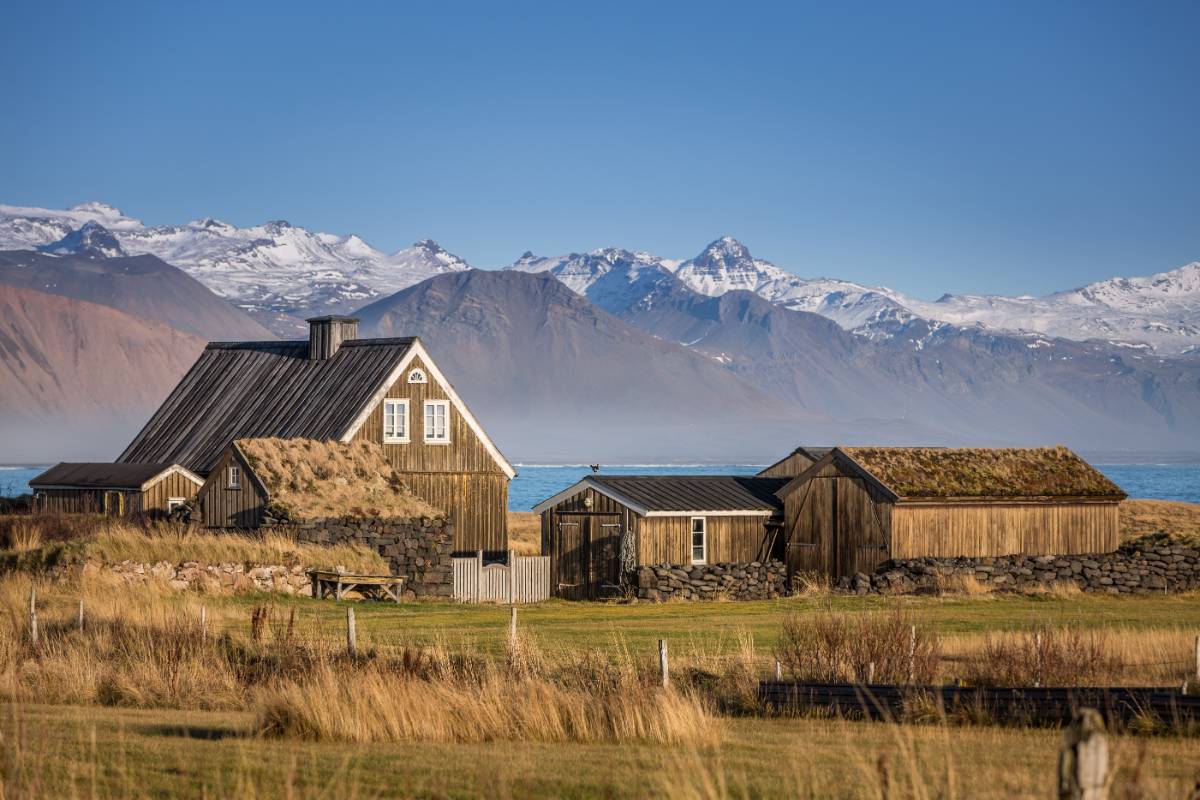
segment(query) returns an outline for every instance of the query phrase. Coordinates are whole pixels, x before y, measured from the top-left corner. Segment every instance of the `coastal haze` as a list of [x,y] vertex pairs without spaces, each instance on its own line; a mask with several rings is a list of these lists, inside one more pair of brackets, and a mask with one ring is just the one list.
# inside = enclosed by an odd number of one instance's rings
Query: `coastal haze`
[[1143,277],[1115,278],[1041,297],[949,296],[923,303],[897,290],[799,274],[759,258],[732,236],[718,237],[690,258],[675,259],[615,247],[546,257],[527,252],[502,268],[481,271],[429,239],[389,254],[350,234],[315,233],[280,220],[244,229],[210,218],[169,226],[148,226],[105,203],[91,202],[63,210],[0,205],[0,388],[0,429],[9,462],[114,457],[188,367],[206,341],[302,337],[306,315],[356,313],[365,336],[420,336],[510,456],[531,461],[664,461],[757,462],[772,457],[784,442],[977,445],[1063,443],[1082,450],[1178,452],[1200,450],[1200,262]]

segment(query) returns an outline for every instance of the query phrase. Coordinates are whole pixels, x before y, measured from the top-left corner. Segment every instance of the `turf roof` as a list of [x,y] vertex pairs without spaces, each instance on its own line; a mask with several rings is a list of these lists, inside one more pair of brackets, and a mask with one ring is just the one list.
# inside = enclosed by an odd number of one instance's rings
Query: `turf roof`
[[1118,486],[1065,446],[1041,448],[919,448],[847,447],[842,450],[889,488],[902,498],[1019,497],[1101,497],[1119,499],[1126,495]]

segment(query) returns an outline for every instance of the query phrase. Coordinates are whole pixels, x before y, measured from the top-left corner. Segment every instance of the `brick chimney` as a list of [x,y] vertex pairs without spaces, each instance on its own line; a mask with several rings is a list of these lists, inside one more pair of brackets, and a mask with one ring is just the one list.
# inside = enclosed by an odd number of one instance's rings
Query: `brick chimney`
[[309,360],[325,360],[334,356],[343,342],[357,338],[359,319],[343,316],[324,316],[306,319],[310,327],[309,346]]

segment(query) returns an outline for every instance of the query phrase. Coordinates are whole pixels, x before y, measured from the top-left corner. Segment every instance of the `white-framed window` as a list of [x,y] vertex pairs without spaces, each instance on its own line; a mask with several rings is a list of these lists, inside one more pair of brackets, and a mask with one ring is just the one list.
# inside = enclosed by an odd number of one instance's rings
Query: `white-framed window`
[[408,399],[384,399],[383,404],[383,442],[388,443],[405,443],[409,442],[408,425]]
[[424,370],[420,368],[413,368],[408,374],[408,383],[413,384],[424,384],[428,383],[428,379]]
[[241,485],[241,470],[240,466],[234,465],[227,466],[227,479],[226,486],[230,489],[240,489]]
[[691,517],[691,559],[693,564],[706,564],[707,556],[706,517]]
[[186,498],[180,497],[170,497],[167,501],[167,511],[169,513],[184,505]]
[[449,431],[449,400],[432,400],[424,402],[424,439],[427,443],[448,444],[450,440]]

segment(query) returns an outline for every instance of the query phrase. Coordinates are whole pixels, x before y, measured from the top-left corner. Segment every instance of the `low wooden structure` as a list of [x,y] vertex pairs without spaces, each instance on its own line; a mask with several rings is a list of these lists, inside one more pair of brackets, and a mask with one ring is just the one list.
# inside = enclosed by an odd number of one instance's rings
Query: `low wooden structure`
[[62,513],[100,513],[116,516],[166,516],[175,508],[194,498],[203,482],[198,476],[178,464],[162,463],[129,463],[63,462],[52,467],[30,481],[35,497],[35,508],[44,511]]
[[485,563],[482,550],[472,557],[453,557],[453,596],[456,601],[471,603],[494,602],[512,604],[532,603],[547,599],[551,596],[550,569],[550,558],[543,556],[517,556],[510,552],[506,563]]
[[403,584],[406,576],[356,574],[327,570],[311,570],[307,573],[310,578],[312,587],[312,596],[317,599],[332,597],[336,600],[341,600],[347,592],[357,591],[364,598],[380,601],[390,600],[396,603],[402,602]]
[[832,448],[826,447],[800,446],[796,448],[786,456],[757,473],[761,477],[794,478],[802,473],[827,454]]
[[552,586],[555,595],[573,599],[593,599],[621,592],[630,573],[642,565],[672,564],[684,566],[761,561],[771,557],[783,505],[773,494],[788,482],[782,478],[739,476],[624,476],[592,475],[534,507],[541,514],[542,552],[550,557]]
[[1119,546],[1118,504],[1125,496],[1121,489],[1067,448],[988,449],[836,447],[776,492],[784,507],[784,533],[789,571],[840,577],[872,572],[885,560],[924,557],[985,557],[1009,555],[1057,555],[1111,552]]

